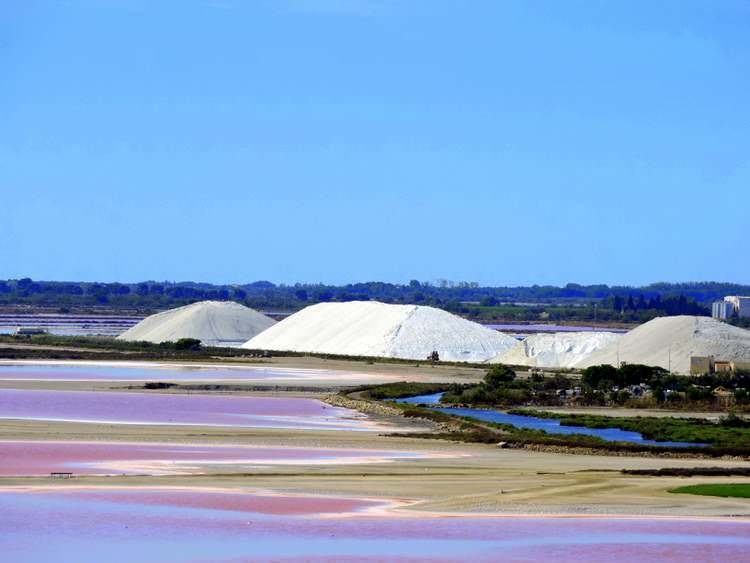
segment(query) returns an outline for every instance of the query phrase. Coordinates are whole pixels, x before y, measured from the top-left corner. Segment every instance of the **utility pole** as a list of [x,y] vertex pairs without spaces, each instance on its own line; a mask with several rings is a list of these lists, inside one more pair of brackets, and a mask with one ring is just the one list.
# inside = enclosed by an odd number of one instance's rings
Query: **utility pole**
[[668,364],[669,368],[668,371],[671,376],[671,342],[668,349]]

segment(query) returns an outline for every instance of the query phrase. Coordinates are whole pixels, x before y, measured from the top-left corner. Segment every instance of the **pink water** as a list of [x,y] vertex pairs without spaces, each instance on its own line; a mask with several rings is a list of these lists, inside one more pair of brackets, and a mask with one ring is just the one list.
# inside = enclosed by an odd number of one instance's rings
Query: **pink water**
[[186,381],[255,381],[262,382],[268,379],[299,381],[312,378],[323,379],[348,377],[347,372],[284,368],[254,367],[202,367],[170,366],[155,364],[132,365],[126,366],[101,364],[97,365],[68,364],[46,365],[35,365],[12,365],[0,366],[0,380],[74,381],[169,381],[173,382]]
[[379,430],[365,416],[347,409],[332,407],[314,399],[202,395],[198,394],[184,395],[176,394],[66,391],[0,389],[0,418],[121,423],[214,425],[220,426],[347,430]]
[[208,511],[229,511],[247,514],[296,516],[305,515],[336,515],[356,512],[371,508],[385,506],[385,502],[355,498],[302,495],[243,493],[194,490],[144,489],[132,491],[112,489],[97,490],[92,489],[60,494],[81,497],[86,499],[126,505],[136,504],[141,506],[202,509]]
[[221,464],[221,472],[240,471],[248,465],[344,463],[364,463],[418,457],[407,452],[347,449],[195,445],[151,444],[135,443],[41,442],[0,441],[0,476],[23,476],[46,475],[52,472],[71,472],[75,474],[161,474],[201,471],[201,466]]
[[198,490],[111,489],[86,491],[0,492],[0,548],[6,561],[105,561],[114,562],[302,560],[443,561],[538,561],[573,562],[630,561],[641,563],[664,561],[750,561],[750,522],[734,521],[599,518],[437,517],[388,509],[386,503],[364,499],[260,494]]

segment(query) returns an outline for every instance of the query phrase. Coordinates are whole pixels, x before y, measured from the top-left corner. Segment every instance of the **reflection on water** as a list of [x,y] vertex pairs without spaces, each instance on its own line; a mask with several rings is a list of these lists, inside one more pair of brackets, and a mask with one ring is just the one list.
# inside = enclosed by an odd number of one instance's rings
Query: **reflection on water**
[[395,402],[401,403],[414,404],[439,404],[441,399],[444,394],[442,391],[438,393],[395,399]]

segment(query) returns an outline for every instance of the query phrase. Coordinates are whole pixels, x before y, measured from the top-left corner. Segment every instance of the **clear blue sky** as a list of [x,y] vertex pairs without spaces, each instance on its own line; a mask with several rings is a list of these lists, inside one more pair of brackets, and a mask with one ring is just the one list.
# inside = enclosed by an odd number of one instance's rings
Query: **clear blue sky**
[[639,1],[235,0],[155,2],[150,0],[4,1],[0,11],[0,277],[94,281],[187,280],[234,283],[265,279],[280,282],[395,281],[449,279],[501,285],[716,280],[750,283],[750,2]]

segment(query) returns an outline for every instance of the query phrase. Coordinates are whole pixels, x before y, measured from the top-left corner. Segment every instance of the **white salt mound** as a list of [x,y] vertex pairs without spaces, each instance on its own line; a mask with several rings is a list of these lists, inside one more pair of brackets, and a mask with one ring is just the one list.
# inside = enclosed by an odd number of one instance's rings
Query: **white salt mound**
[[674,373],[689,374],[691,356],[712,356],[717,360],[750,362],[750,331],[708,317],[686,316],[656,318],[630,331],[613,343],[589,356],[577,366],[584,368],[592,365],[605,364],[617,365],[619,347],[619,361],[657,366],[669,369],[671,356],[671,368]]
[[541,333],[531,335],[506,352],[490,360],[491,363],[500,363],[534,367],[567,368],[575,367],[592,353],[605,347],[618,339],[621,335],[610,332],[559,332],[557,333]]
[[252,309],[234,302],[204,301],[155,314],[146,318],[120,335],[118,339],[130,341],[148,341],[158,343],[166,341],[175,341],[181,338],[194,338],[209,346],[238,346],[275,324],[274,320]]
[[441,360],[480,362],[493,357],[515,345],[514,338],[441,310],[424,306],[387,304],[371,301],[356,301],[343,303],[322,303],[308,307],[285,319],[266,331],[248,341],[243,347],[250,349],[289,351],[425,360],[432,351],[437,351]]

